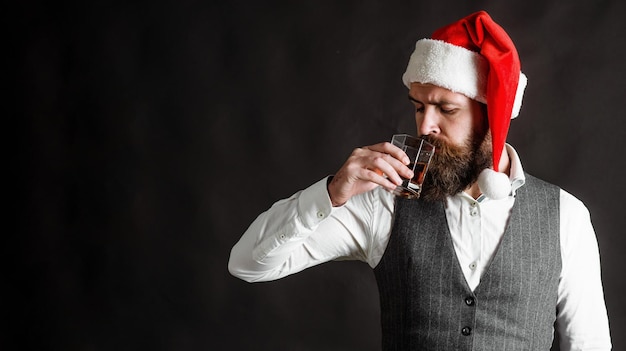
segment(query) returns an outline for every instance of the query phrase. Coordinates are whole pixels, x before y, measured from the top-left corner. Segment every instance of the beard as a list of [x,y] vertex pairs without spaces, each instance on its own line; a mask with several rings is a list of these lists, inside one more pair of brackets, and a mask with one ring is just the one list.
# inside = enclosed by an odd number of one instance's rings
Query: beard
[[420,197],[427,201],[443,201],[448,196],[454,195],[466,189],[475,182],[476,182],[481,171],[490,167],[492,162],[491,137],[489,130],[479,133],[473,133],[471,137],[460,146],[448,144],[441,140],[430,136],[424,136],[423,138],[431,143],[435,146],[435,153],[432,158],[424,180],[423,187]]

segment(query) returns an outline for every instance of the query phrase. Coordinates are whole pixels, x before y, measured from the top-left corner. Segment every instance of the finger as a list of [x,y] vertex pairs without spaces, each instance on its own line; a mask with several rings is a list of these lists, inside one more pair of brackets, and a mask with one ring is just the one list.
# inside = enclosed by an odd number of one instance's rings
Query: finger
[[409,164],[410,160],[404,151],[400,148],[388,142],[385,142],[365,147],[370,150],[382,153],[387,154],[400,161],[405,164]]
[[392,181],[389,177],[385,176],[382,170],[377,170],[363,169],[363,173],[360,178],[369,182],[377,184],[389,190],[395,189],[401,183],[396,183]]
[[399,161],[392,157],[386,154],[379,154],[380,156],[376,157],[371,160],[371,166],[366,167],[372,170],[380,176],[384,176],[383,175],[396,185],[402,184],[402,177],[408,178],[412,177],[412,173],[410,169]]
[[[357,167],[357,173],[365,169],[377,174],[378,178],[366,173],[357,176],[363,180],[371,181],[387,187],[389,181],[397,185],[402,184],[402,177],[407,178],[411,178],[414,174],[407,166],[408,162],[408,158],[404,152],[399,148],[389,143],[380,143],[355,149],[352,154],[348,162],[354,167]],[[384,151],[394,152],[398,151],[404,160],[400,160],[395,156]],[[388,181],[381,181],[384,178],[388,178]]]
[[[389,163],[399,172],[405,176],[410,176],[406,172],[406,167],[410,162],[409,158],[403,150],[389,143],[381,143],[356,149],[353,153],[356,159],[363,161],[366,168],[375,169],[379,166],[376,162],[380,158],[384,159],[388,163]],[[372,167],[373,164],[376,167]]]
[[388,154],[378,154],[379,156],[372,159],[372,166],[368,167],[375,170],[377,169],[380,170],[397,184],[400,184],[402,181],[401,177],[406,178],[413,178],[413,172],[406,165],[395,158]]

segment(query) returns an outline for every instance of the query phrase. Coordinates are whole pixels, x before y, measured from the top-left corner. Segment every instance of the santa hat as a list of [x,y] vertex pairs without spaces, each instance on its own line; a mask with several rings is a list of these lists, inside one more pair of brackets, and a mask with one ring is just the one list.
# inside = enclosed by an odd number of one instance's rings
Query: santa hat
[[527,79],[520,69],[520,63],[517,51],[512,41],[505,31],[484,11],[480,11],[435,31],[430,39],[422,39],[417,42],[415,50],[411,56],[406,71],[402,77],[405,85],[409,88],[411,82],[429,83],[464,95],[487,105],[488,118],[492,137],[493,167],[494,171],[481,173],[479,184],[482,192],[493,198],[502,198],[510,193],[510,184],[505,174],[498,173],[498,166],[507,136],[510,120],[518,115]]

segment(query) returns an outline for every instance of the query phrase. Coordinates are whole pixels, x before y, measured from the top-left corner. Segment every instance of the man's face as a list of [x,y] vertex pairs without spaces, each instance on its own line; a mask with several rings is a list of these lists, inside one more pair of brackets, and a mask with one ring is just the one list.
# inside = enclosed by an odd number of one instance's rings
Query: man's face
[[427,200],[443,200],[448,195],[453,195],[464,190],[474,183],[482,170],[489,167],[491,163],[491,140],[486,113],[486,106],[461,94],[455,93],[443,88],[428,84],[412,83],[409,94],[409,98],[415,106],[415,117],[418,135],[433,143],[436,149],[424,183],[424,187],[421,197]]

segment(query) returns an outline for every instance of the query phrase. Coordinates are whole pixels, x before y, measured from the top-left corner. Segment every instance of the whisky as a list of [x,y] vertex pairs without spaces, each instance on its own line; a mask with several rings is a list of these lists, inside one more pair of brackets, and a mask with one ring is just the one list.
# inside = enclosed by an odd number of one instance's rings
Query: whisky
[[422,162],[415,163],[411,163],[407,166],[412,169],[414,173],[414,177],[410,179],[403,179],[402,184],[395,189],[393,193],[398,196],[411,199],[418,198],[420,195],[422,186],[426,172],[428,167],[428,163]]
[[428,164],[429,163],[422,162],[418,162],[414,165],[409,163],[409,168],[413,168],[412,169],[414,173],[414,176],[411,180],[411,182],[419,187],[423,184],[424,178],[427,170]]

